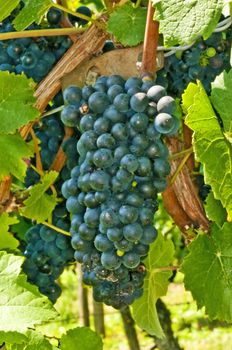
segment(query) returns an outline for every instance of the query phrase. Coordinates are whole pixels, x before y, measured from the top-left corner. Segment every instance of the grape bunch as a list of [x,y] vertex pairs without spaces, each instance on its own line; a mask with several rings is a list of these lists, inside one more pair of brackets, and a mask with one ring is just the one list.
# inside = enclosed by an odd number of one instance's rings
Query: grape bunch
[[[37,285],[41,293],[45,294],[54,304],[61,293],[61,288],[55,281],[60,276],[63,271],[65,266],[73,261],[73,250],[71,246],[70,237],[63,235],[44,225],[39,224],[31,227],[26,234],[26,239],[27,245],[23,255],[27,258],[26,259],[23,265],[24,272],[26,273],[30,282]],[[70,224],[65,206],[62,204],[55,209],[53,215],[53,224],[62,229],[68,231]]]
[[[33,128],[36,136],[39,142],[40,154],[43,170],[49,170],[54,161],[58,151],[61,146],[66,156],[67,160],[59,176],[60,184],[56,184],[57,191],[59,192],[63,181],[70,177],[70,170],[74,167],[78,160],[78,156],[75,150],[76,138],[78,135],[78,129],[73,130],[73,135],[68,138],[64,140],[65,131],[64,126],[60,119],[59,113],[53,113],[52,115],[41,119],[38,123],[35,124]],[[33,185],[39,181],[40,176],[32,167],[28,167],[26,176],[25,181],[26,187]],[[64,101],[63,100],[62,92],[59,92],[54,98],[50,106],[49,105],[47,111],[54,109],[63,105]],[[36,159],[32,160],[32,164],[35,165],[35,160]]]
[[65,106],[61,114],[61,120],[68,126],[76,127],[82,132],[77,144],[77,150],[79,154],[79,163],[71,170],[71,178],[64,182],[62,186],[62,194],[67,199],[66,206],[71,215],[71,225],[72,245],[75,251],[75,259],[82,264],[84,283],[93,286],[93,293],[95,300],[104,302],[116,308],[120,308],[130,304],[137,298],[141,296],[143,291],[142,287],[146,271],[143,260],[148,255],[149,245],[157,238],[157,232],[153,225],[154,212],[158,209],[157,194],[166,188],[166,177],[170,171],[167,148],[162,141],[161,135],[172,135],[176,133],[178,128],[178,121],[175,115],[175,100],[166,94],[165,88],[150,81],[143,81],[139,78],[133,76],[126,81],[120,76],[114,75],[107,77],[99,77],[94,86],[86,86],[81,89],[74,86],[68,87],[64,92]]
[[232,32],[231,27],[225,32],[213,33],[207,40],[203,40],[203,38],[199,38],[193,46],[187,50],[167,57],[165,58],[164,67],[163,69],[157,72],[157,78],[156,82],[166,88],[169,94],[176,97],[181,95],[189,83],[197,80],[200,80],[207,92],[210,92],[211,84],[222,71],[230,69],[230,58],[231,36]]
[[[0,71],[5,71],[14,72],[17,74],[25,73],[28,78],[32,77],[35,82],[40,82],[49,72],[55,64],[63,55],[71,45],[71,39],[67,36],[50,36],[48,37],[26,38],[15,39],[0,41]],[[41,25],[33,24],[26,29],[28,30],[49,29],[56,28],[60,28],[60,24],[62,17],[62,11],[52,8],[47,12],[46,22]],[[11,24],[18,10],[0,24],[0,33],[16,31]],[[21,2],[20,8],[24,5]]]
[[[24,265],[24,270],[28,277],[29,281],[35,284],[39,287],[40,292],[48,296],[51,301],[55,302],[61,292],[60,287],[55,281],[63,271],[64,267],[73,260],[74,252],[71,245],[71,239],[44,225],[35,225],[30,228],[26,234],[26,238],[27,244],[25,248],[24,254],[26,258]],[[64,136],[64,126],[60,119],[59,114],[55,113],[48,117],[42,119],[38,124],[34,126],[35,135],[39,141],[40,152],[43,170],[49,170],[56,156],[58,150],[60,145],[68,158],[54,185],[58,195],[60,195],[62,183],[70,177],[70,172],[73,167],[78,161],[78,156],[76,150],[76,143],[77,131],[73,130],[73,136],[63,140]],[[69,232],[70,225],[70,221],[66,207],[64,203],[60,203],[54,210],[52,222],[54,226]],[[29,166],[27,172],[25,180],[26,188],[35,184],[40,180],[40,176],[34,169],[34,167]],[[54,99],[51,108],[55,108],[63,104],[63,100],[62,93],[58,93]],[[35,160],[32,160],[32,164],[35,164]]]

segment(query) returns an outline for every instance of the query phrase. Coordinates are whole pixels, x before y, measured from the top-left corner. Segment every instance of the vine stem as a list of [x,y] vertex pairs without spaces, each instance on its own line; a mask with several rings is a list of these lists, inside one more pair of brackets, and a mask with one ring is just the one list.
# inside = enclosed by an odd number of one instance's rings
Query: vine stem
[[82,33],[87,29],[83,28],[77,28],[73,27],[71,28],[66,28],[48,29],[30,30],[14,32],[2,33],[0,33],[0,39],[1,41],[5,40],[21,38],[32,37],[51,36],[66,36],[74,34]]
[[143,52],[142,64],[141,71],[142,77],[146,77],[146,76],[152,79],[154,78],[154,74],[156,70],[156,62],[157,50],[159,35],[159,24],[158,22],[153,20],[155,9],[152,5],[152,4],[151,0],[149,0],[148,8],[146,25],[144,41]]
[[9,200],[10,196],[10,190],[12,182],[12,180],[11,176],[6,176],[0,183],[0,205],[8,200]]
[[56,231],[62,234],[67,236],[71,236],[71,235],[70,233],[55,226],[47,222],[42,222],[43,225],[47,226]]

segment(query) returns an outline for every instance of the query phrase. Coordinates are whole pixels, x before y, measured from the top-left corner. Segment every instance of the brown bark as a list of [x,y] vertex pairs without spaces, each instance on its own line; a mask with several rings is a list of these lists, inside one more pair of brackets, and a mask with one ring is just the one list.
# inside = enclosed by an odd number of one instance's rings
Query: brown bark
[[143,54],[142,65],[141,70],[142,76],[146,76],[147,75],[153,78],[156,70],[156,62],[157,50],[159,35],[159,24],[158,22],[153,20],[155,10],[153,6],[151,1],[149,1],[147,15],[147,19],[145,33],[144,41]]
[[[191,178],[191,174],[187,165],[185,163],[180,171],[175,180],[174,183],[171,183],[171,178],[176,172],[180,164],[181,160],[180,159],[176,159],[171,161],[171,173],[169,177],[169,184],[167,190],[163,193],[164,205],[168,212],[173,218],[175,222],[182,231],[184,226],[184,231],[186,231],[185,227],[189,226],[193,226],[195,228],[200,228],[207,232],[209,231],[209,223],[206,217],[203,206],[200,200],[198,195],[197,190]],[[167,145],[169,149],[170,154],[174,154],[180,152],[183,148],[183,143],[180,142],[177,137],[173,137],[166,140]]]

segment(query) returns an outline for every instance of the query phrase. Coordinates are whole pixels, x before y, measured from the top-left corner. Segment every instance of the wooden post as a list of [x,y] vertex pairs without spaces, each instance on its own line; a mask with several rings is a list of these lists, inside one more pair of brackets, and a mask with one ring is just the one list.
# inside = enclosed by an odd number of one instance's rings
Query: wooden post
[[124,326],[124,329],[127,337],[130,350],[140,350],[140,347],[136,331],[135,327],[135,323],[133,318],[132,317],[129,306],[125,308],[121,309],[120,311],[122,318]]
[[105,332],[104,315],[104,310],[103,303],[99,302],[96,302],[94,299],[93,301],[94,319],[94,323],[95,331],[100,334],[104,337],[105,337]]
[[80,323],[82,326],[89,327],[90,325],[89,314],[88,295],[88,289],[83,285],[82,276],[81,266],[82,265],[78,264],[76,269],[79,282],[78,287],[78,291],[79,309]]
[[145,34],[143,50],[143,55],[141,71],[142,77],[145,76],[149,76],[153,79],[156,69],[156,62],[157,50],[159,35],[159,24],[158,22],[153,20],[155,10],[152,4],[151,0],[150,0],[148,6],[147,18]]

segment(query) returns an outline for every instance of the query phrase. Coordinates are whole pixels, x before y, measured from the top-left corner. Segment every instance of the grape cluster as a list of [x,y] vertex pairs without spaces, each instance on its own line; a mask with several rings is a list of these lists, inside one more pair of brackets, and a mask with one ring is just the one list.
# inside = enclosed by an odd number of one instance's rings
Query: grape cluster
[[180,96],[186,88],[189,83],[197,80],[200,80],[204,86],[207,92],[210,92],[210,88],[211,84],[222,71],[230,69],[230,58],[231,36],[231,27],[225,32],[213,33],[208,40],[204,40],[201,38],[190,48],[187,50],[165,58],[164,67],[163,69],[157,72],[157,83],[165,87],[170,95],[176,96]]
[[178,127],[178,120],[173,116],[176,107],[174,99],[166,94],[165,89],[151,81],[144,81],[136,77],[129,78],[126,82],[121,76],[113,75],[108,77],[103,76],[98,79],[94,86],[86,86],[81,89],[74,86],[68,87],[64,92],[64,100],[66,105],[61,114],[61,119],[65,125],[76,127],[80,130],[81,136],[77,143],[77,150],[79,154],[79,164],[72,169],[71,176],[62,186],[62,194],[67,199],[66,204],[67,209],[71,214],[71,225],[72,245],[75,250],[75,259],[82,264],[84,283],[93,286],[93,292],[94,298],[116,308],[120,308],[131,303],[142,294],[143,279],[146,274],[146,269],[142,261],[148,255],[149,245],[157,238],[157,232],[153,225],[153,216],[158,207],[157,200],[157,193],[163,191],[166,186],[165,177],[169,174],[168,151],[161,138],[161,134],[170,135],[176,134]]
[[[14,72],[17,74],[25,73],[27,77],[31,77],[35,82],[39,82],[48,74],[51,69],[71,45],[71,39],[67,36],[51,36],[49,37],[24,38],[0,41],[0,71],[5,71]],[[59,28],[62,17],[62,11],[52,8],[47,12],[47,22],[42,25],[33,24],[26,30],[31,30]],[[16,13],[14,15],[9,17],[0,24],[0,33],[15,31],[11,23],[13,20]]]
[[[34,129],[35,135],[39,142],[40,154],[43,170],[49,170],[54,161],[57,154],[58,150],[61,146],[65,154],[66,154],[67,160],[62,170],[58,179],[61,183],[55,185],[59,193],[63,181],[70,177],[70,170],[74,167],[78,160],[78,156],[76,150],[76,138],[78,135],[78,130],[73,130],[73,135],[68,138],[64,140],[65,131],[64,126],[60,119],[59,113],[55,113],[50,116],[41,119],[38,123],[34,125]],[[25,181],[26,187],[33,185],[39,181],[40,176],[32,167],[28,167],[26,176]],[[54,109],[63,105],[63,97],[60,91],[54,98],[51,105],[47,107],[49,112],[49,109]],[[31,161],[35,166],[35,159]]]
[[[63,235],[44,225],[40,224],[31,227],[27,232],[26,235],[27,246],[24,252],[26,259],[23,266],[24,271],[27,275],[30,282],[37,285],[41,293],[45,294],[54,304],[61,293],[61,288],[55,281],[61,274],[67,264],[73,261],[73,255],[74,253],[70,243],[70,237]],[[53,217],[53,224],[62,229],[68,231],[70,224],[69,220],[66,218],[67,212],[64,205],[60,205],[54,210]]]
[[[28,275],[29,281],[37,285],[42,293],[48,296],[51,301],[55,302],[61,292],[59,285],[55,281],[62,272],[65,266],[73,260],[74,251],[73,251],[70,238],[63,235],[44,225],[37,225],[31,227],[26,235],[27,244],[25,248],[24,254],[26,258],[24,265],[24,272]],[[48,170],[51,166],[56,156],[59,147],[62,146],[67,158],[67,160],[54,185],[58,195],[60,195],[62,183],[70,177],[70,172],[73,167],[78,161],[78,156],[76,150],[76,143],[77,131],[74,130],[74,136],[63,141],[64,133],[64,126],[60,119],[58,114],[54,114],[50,117],[43,118],[34,128],[35,134],[40,142],[40,152],[43,170]],[[53,213],[53,219],[52,223],[59,228],[69,232],[70,222],[65,204],[61,203],[55,209]],[[26,187],[36,184],[40,179],[40,175],[31,167],[28,168],[25,180]],[[63,98],[61,92],[54,99],[51,108],[55,108],[63,104]],[[34,159],[31,163],[35,163]]]

